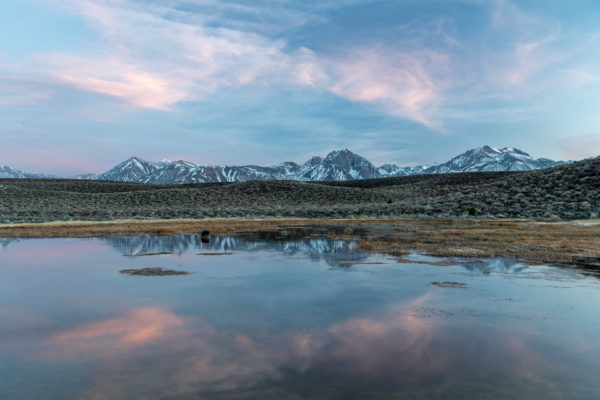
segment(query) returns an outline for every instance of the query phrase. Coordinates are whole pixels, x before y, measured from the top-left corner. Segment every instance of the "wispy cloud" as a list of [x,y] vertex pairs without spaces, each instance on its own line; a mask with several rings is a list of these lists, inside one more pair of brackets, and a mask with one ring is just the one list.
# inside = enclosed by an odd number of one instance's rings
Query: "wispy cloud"
[[447,66],[448,58],[445,54],[426,50],[412,51],[355,49],[336,59],[316,54],[308,48],[287,49],[284,41],[270,38],[254,33],[219,27],[205,27],[202,20],[179,11],[153,5],[142,7],[130,1],[83,0],[69,4],[72,11],[80,14],[102,37],[101,54],[79,55],[56,53],[39,56],[39,60],[57,81],[77,88],[118,98],[139,107],[168,111],[173,104],[184,101],[197,101],[220,89],[255,84],[271,86],[296,85],[329,91],[349,100],[380,105],[383,110],[421,123],[434,129],[440,126],[431,119],[431,112],[440,101],[443,88],[435,74]]
[[444,85],[443,81],[436,76],[448,68],[449,58],[446,54],[429,51],[410,53],[370,49],[356,50],[348,57],[336,60],[331,65],[336,78],[330,89],[333,93],[351,100],[382,105],[387,111],[421,123],[433,129],[439,128],[439,124],[435,122],[432,115],[437,105],[441,104]]
[[[142,7],[126,1],[98,1],[84,0],[73,4],[73,8],[100,33],[103,39],[101,54],[75,55],[58,53],[42,56],[43,62],[58,80],[70,85],[122,99],[140,107],[159,109],[166,109],[177,102],[199,100],[222,87],[232,87],[250,84],[262,78],[277,79],[297,79],[298,83],[312,83],[310,73],[315,68],[306,65],[307,51],[301,51],[290,55],[283,52],[284,43],[252,33],[222,28],[208,28],[192,20],[179,20],[185,16],[175,10],[152,6]],[[301,71],[294,70],[294,65],[300,65]]]

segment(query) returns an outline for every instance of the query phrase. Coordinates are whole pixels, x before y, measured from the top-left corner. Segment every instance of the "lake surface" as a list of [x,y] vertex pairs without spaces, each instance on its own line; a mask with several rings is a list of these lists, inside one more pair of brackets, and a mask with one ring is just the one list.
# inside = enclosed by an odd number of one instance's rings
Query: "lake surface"
[[[184,235],[158,238],[149,236],[82,239],[0,239],[0,399],[272,399],[461,398],[600,399],[600,280],[581,271],[547,266],[530,266],[502,259],[470,260],[443,260],[412,254],[400,262],[394,258],[357,251],[352,243],[336,240],[269,241],[225,237],[204,244],[199,236]],[[123,268],[161,267],[192,272],[181,276],[139,277],[119,274]],[[218,256],[197,253],[231,253]],[[171,254],[142,255],[163,252]]]

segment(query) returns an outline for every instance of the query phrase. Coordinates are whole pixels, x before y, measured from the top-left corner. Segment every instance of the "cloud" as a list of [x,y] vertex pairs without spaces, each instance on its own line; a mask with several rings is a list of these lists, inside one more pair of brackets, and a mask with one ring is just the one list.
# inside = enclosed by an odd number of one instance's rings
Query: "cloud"
[[[286,55],[282,49],[285,43],[252,33],[223,28],[212,28],[206,27],[174,10],[151,5],[143,7],[133,2],[121,1],[97,1],[86,0],[72,3],[72,9],[80,14],[102,37],[101,54],[75,55],[56,53],[39,57],[58,81],[82,89],[120,98],[139,107],[166,110],[172,105],[182,101],[197,101],[220,88],[247,85],[263,78],[293,79],[295,72],[291,66],[306,59],[308,53],[300,51],[297,55]],[[299,84],[306,81],[309,85],[313,68],[301,62],[303,72],[297,75]],[[292,76],[287,75],[287,70],[292,70]]]
[[336,59],[318,55],[306,47],[288,50],[284,41],[270,38],[255,33],[220,27],[207,27],[197,15],[153,5],[140,6],[134,2],[122,1],[83,0],[69,4],[71,11],[80,14],[102,37],[101,54],[78,55],[55,53],[39,56],[39,61],[56,81],[80,89],[118,98],[137,107],[169,111],[173,105],[183,101],[198,101],[220,89],[255,84],[269,86],[298,86],[329,91],[348,100],[378,105],[387,112],[419,122],[433,129],[439,128],[430,115],[440,100],[443,87],[435,74],[447,66],[448,55],[426,50],[415,52],[386,49],[355,49]]
[[57,66],[55,76],[59,81],[73,86],[79,89],[98,93],[119,98],[139,107],[160,110],[168,110],[169,106],[187,98],[188,94],[178,87],[178,82],[163,75],[141,71],[137,66],[124,63],[117,59],[103,59],[99,60],[61,55],[57,55],[50,57],[45,57],[46,64]]
[[565,77],[567,82],[574,86],[581,86],[591,84],[598,81],[598,76],[591,72],[580,69],[564,69],[562,71]]
[[[569,36],[559,19],[538,13],[527,12],[518,7],[516,3],[502,0],[497,2],[492,8],[492,23],[487,35],[490,39],[503,38],[502,42],[494,42],[496,46],[490,48],[486,47],[482,52],[483,58],[488,61],[484,63],[487,79],[491,86],[497,90],[508,90],[513,96],[515,88],[526,89],[532,92],[539,92],[550,86],[559,84],[554,71],[563,62],[579,54],[584,53],[591,45],[585,36],[575,40]],[[516,92],[522,97],[524,92]]]
[[[598,44],[598,38],[586,40],[587,34],[572,34],[555,18],[523,10],[511,1],[470,2],[477,15],[467,13],[461,17],[460,2],[455,3],[457,14],[433,12],[401,20],[389,28],[399,36],[396,42],[375,29],[372,37],[346,39],[342,34],[354,28],[354,19],[337,18],[330,10],[371,3],[366,0],[335,2],[281,2],[259,1],[250,6],[235,2],[204,0],[198,2],[114,0],[55,0],[54,4],[84,20],[97,39],[82,51],[51,51],[39,54],[12,69],[22,70],[21,77],[0,87],[0,105],[27,105],[50,101],[61,86],[99,94],[113,100],[126,111],[137,108],[173,112],[181,103],[207,101],[218,91],[232,91],[251,86],[255,89],[278,91],[301,88],[320,94],[328,93],[386,114],[416,122],[434,131],[445,131],[449,119],[476,120],[481,113],[503,119],[496,111],[514,110],[544,90],[560,90],[570,83],[580,86],[597,83],[598,60],[591,57],[584,69],[576,58]],[[336,36],[326,38],[336,49],[308,48],[323,31],[309,32],[301,30],[307,22],[321,27],[334,22]],[[476,18],[488,23],[466,28],[461,18]],[[301,31],[301,37],[313,38],[304,42],[285,35],[289,31]],[[409,2],[392,9],[401,16],[401,7],[411,7]]]
[[333,61],[331,66],[337,79],[329,89],[337,95],[355,101],[378,104],[392,113],[421,123],[432,129],[439,129],[440,125],[431,118],[436,107],[442,102],[442,94],[445,84],[437,75],[448,69],[450,57],[445,54],[432,51],[423,51],[412,53],[378,49],[364,49],[354,51],[350,56]]

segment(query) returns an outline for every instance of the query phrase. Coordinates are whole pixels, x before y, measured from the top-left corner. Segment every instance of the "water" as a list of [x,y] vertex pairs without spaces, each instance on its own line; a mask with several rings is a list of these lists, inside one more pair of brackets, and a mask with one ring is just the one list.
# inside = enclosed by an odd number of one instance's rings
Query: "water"
[[[481,398],[600,399],[600,280],[576,270],[526,265],[501,259],[479,260],[440,260],[414,254],[399,264],[394,258],[358,252],[350,242],[326,240],[274,241],[214,237],[209,245],[196,236],[153,237],[145,236],[124,238],[0,240],[0,399],[124,399],[439,398]],[[123,268],[157,267],[191,271],[185,276],[137,277],[118,273]],[[431,282],[455,282],[467,284],[463,288],[438,286]],[[134,256],[165,251],[172,254]],[[225,252],[233,254],[197,255],[209,252]]]

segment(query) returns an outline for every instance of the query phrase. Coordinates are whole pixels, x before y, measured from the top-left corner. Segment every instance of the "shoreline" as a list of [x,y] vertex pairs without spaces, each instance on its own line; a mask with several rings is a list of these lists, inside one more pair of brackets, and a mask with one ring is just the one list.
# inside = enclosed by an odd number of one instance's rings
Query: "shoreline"
[[103,236],[131,236],[141,234],[148,234],[166,236],[177,234],[199,234],[203,230],[208,230],[213,234],[225,234],[248,229],[263,229],[275,228],[287,225],[298,226],[355,224],[386,223],[404,221],[404,219],[319,219],[297,218],[250,219],[240,218],[208,218],[204,219],[154,219],[150,220],[130,219],[102,221],[57,221],[33,223],[0,224],[0,237],[46,238],[84,236],[88,237]]
[[0,237],[41,238],[153,235],[168,236],[179,234],[197,234],[206,229],[213,235],[261,235],[275,239],[329,238],[355,240],[359,248],[363,250],[400,256],[412,250],[439,257],[463,257],[468,258],[507,257],[526,262],[580,267],[600,272],[600,220],[570,221],[561,220],[557,221],[521,219],[441,219],[437,218],[359,219],[312,219],[294,218],[260,219],[211,219],[114,220],[110,221],[61,221],[38,223],[0,224]]

